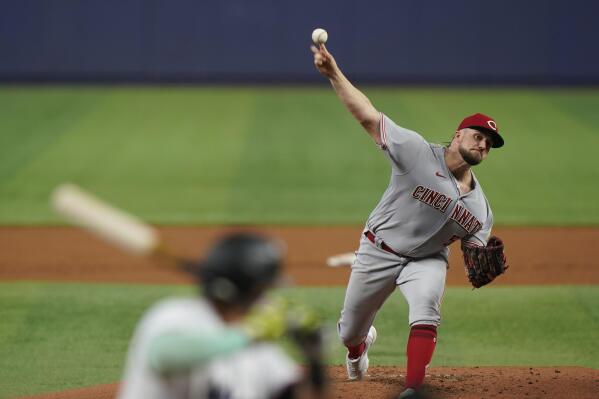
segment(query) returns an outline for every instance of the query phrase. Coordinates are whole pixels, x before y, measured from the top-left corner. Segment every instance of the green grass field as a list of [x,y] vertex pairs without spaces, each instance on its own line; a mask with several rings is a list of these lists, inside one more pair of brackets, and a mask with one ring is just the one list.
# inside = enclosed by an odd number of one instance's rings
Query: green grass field
[[[53,224],[61,222],[47,208],[47,198],[53,186],[65,180],[74,181],[150,221],[165,224],[275,223],[280,224],[361,224],[384,191],[389,175],[389,164],[336,99],[330,88],[234,88],[18,87],[0,86],[0,224]],[[491,153],[489,159],[476,170],[494,209],[497,224],[594,225],[599,224],[599,168],[591,150],[599,145],[599,90],[378,88],[365,88],[376,106],[401,125],[420,132],[432,142],[446,142],[463,116],[479,111],[495,116],[506,139],[506,147]]]
[[[179,286],[24,283],[0,283],[0,298],[2,321],[0,332],[0,392],[8,397],[19,396],[118,381],[121,377],[124,358],[130,335],[140,315],[151,303],[165,296],[193,294],[194,288]],[[471,365],[524,365],[539,366],[572,365],[599,368],[599,290],[591,286],[553,287],[488,288],[478,291],[462,288],[448,288],[443,306],[445,320],[439,330],[439,344],[433,363],[438,366]],[[372,365],[403,365],[407,331],[407,306],[398,291],[387,303],[378,318],[379,339],[371,352]],[[293,288],[279,292],[285,297],[303,302],[314,309],[332,325],[336,322],[344,288]],[[344,355],[343,347],[334,337],[331,342],[330,364],[341,364]]]
[[[389,163],[343,108],[329,87],[194,87],[0,87],[0,225],[63,224],[48,208],[48,197],[55,184],[71,180],[151,222],[161,224],[274,224],[303,225],[362,224],[386,187],[389,175]],[[599,168],[592,152],[599,144],[599,89],[460,89],[365,87],[365,91],[377,107],[401,125],[417,131],[433,142],[447,142],[462,117],[478,111],[496,117],[507,144],[475,170],[493,207],[497,225],[599,225]],[[130,335],[141,313],[152,303],[165,296],[193,293],[192,287],[174,286],[0,282],[0,399],[119,381]],[[490,287],[475,291],[465,288],[448,288],[443,308],[444,319],[434,360],[435,365],[528,365],[533,366],[572,365],[599,368],[599,290],[598,286]],[[380,335],[372,354],[373,365],[403,365],[408,309],[398,293],[385,306],[376,320]],[[281,294],[308,303],[332,324],[337,319],[343,296],[343,287],[288,289]],[[343,347],[333,338],[330,362],[338,365],[343,359]]]

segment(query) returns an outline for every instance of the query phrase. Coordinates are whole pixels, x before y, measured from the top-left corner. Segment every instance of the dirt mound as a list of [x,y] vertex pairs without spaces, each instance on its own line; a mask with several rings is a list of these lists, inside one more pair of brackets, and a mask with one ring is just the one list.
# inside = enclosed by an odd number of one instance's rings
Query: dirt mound
[[[596,398],[599,391],[599,371],[580,367],[554,367],[548,368],[508,367],[441,368],[432,367],[427,375],[423,398],[440,399],[525,398]],[[347,382],[344,369],[340,367],[331,368],[331,379],[332,383],[331,398],[393,398],[401,391],[406,369],[390,367],[375,367],[370,370],[370,378],[362,383]]]
[[[433,399],[525,398],[529,399],[544,398],[568,398],[587,399],[596,398],[599,391],[599,370],[577,367],[545,367],[541,368],[515,367],[476,367],[474,368],[431,368],[426,381],[424,398]],[[344,367],[329,367],[330,385],[326,399],[354,399],[358,398],[381,399],[392,399],[402,390],[405,369],[390,367],[373,367],[370,371],[370,377],[362,381],[354,382],[347,381]],[[111,399],[115,397],[119,384],[107,384],[88,388],[28,397],[26,399]]]

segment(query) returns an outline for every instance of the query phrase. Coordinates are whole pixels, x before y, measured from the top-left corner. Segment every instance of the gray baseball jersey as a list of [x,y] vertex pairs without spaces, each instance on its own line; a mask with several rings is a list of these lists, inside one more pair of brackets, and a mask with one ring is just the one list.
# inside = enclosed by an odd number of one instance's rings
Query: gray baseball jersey
[[223,398],[236,399],[259,399],[272,397],[301,378],[301,370],[282,350],[273,344],[263,343],[248,346],[230,354],[219,356],[186,372],[166,376],[160,375],[150,367],[149,354],[153,340],[162,335],[177,331],[181,332],[201,334],[223,332],[229,327],[225,324],[207,301],[201,298],[174,298],[162,301],[150,309],[139,324],[131,343],[123,381],[118,395],[118,399],[156,399],[160,398],[181,399]]
[[479,183],[473,173],[474,189],[465,194],[461,194],[456,180],[447,167],[444,159],[445,147],[429,143],[417,133],[400,127],[382,113],[380,129],[382,142],[381,146],[391,161],[392,171],[389,185],[378,204],[367,219],[366,228],[395,251],[405,256],[419,258],[441,253],[447,258],[447,245],[458,239],[464,239],[485,246],[491,230],[493,221],[491,209]]
[[[381,114],[381,146],[390,160],[392,171],[389,186],[367,220],[366,229],[374,233],[374,243],[362,235],[350,278],[338,327],[339,334],[345,346],[353,346],[363,342],[378,310],[398,286],[409,304],[409,325],[422,324],[439,325],[441,320],[440,309],[444,291],[448,251],[447,246],[458,238],[485,246],[491,230],[493,221],[491,210],[478,181],[473,175],[474,187],[469,193],[461,194],[456,180],[447,167],[444,159],[445,147],[429,143],[417,133],[398,126],[386,116]],[[383,243],[392,248],[399,256],[384,249]]]

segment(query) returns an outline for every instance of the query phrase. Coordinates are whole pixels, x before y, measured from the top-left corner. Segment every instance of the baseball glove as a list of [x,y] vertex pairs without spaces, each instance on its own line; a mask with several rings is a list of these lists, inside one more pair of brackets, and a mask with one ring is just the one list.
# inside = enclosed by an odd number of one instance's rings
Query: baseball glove
[[487,246],[479,246],[472,244],[463,242],[461,247],[463,252],[466,273],[470,282],[475,288],[479,288],[491,282],[498,276],[506,271],[508,267],[504,251],[504,245],[501,239],[493,235],[488,241]]

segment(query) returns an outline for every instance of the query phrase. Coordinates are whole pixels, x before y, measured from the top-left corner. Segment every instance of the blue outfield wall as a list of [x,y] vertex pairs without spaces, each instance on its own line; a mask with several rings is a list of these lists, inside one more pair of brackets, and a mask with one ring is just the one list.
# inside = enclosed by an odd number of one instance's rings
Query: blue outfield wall
[[354,79],[373,82],[599,84],[599,22],[599,2],[588,0],[549,1],[533,0],[511,0],[493,1],[471,0],[319,1],[231,0],[213,1],[171,0],[0,0],[0,81],[126,81],[323,82],[313,69],[309,47],[311,30],[316,27],[325,27],[329,32],[329,47],[346,73]]

